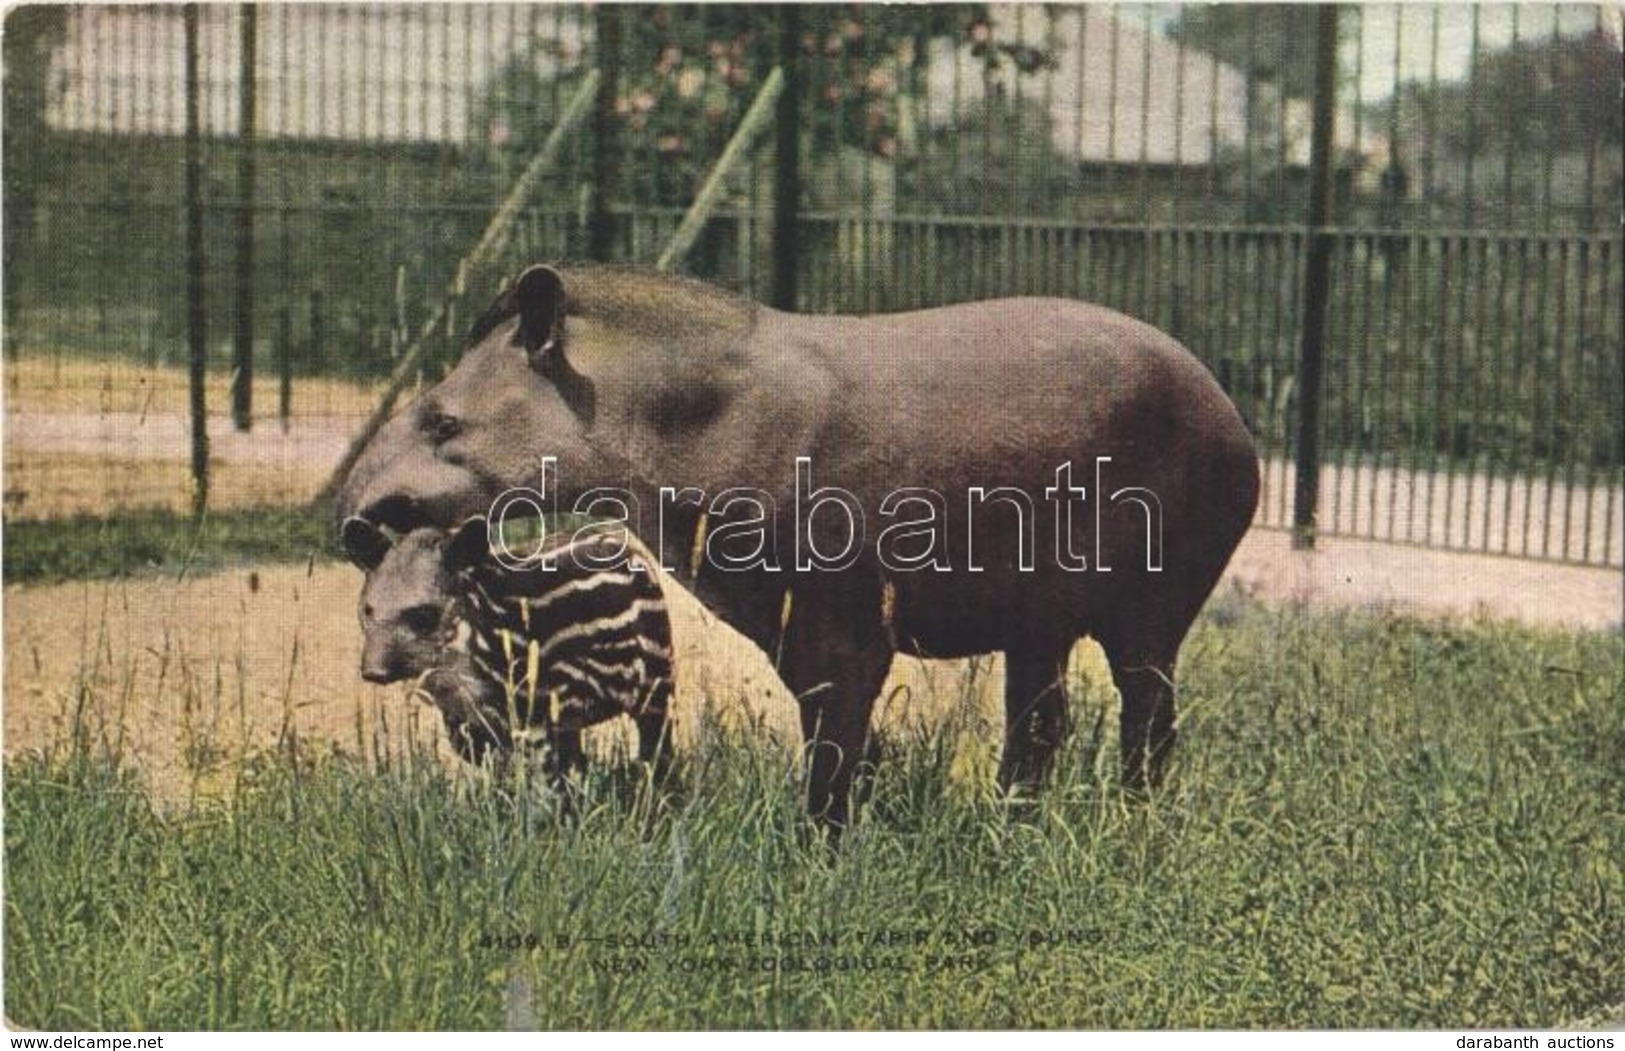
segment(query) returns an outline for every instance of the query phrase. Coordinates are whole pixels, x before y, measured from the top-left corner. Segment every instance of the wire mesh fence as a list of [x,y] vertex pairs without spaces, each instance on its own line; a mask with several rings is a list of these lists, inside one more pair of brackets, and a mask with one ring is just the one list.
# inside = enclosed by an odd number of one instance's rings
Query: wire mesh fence
[[[197,104],[208,387],[219,503],[305,499],[375,403],[380,383],[445,304],[420,370],[429,379],[457,353],[458,335],[502,277],[528,260],[597,258],[649,266],[662,254],[708,177],[721,189],[681,269],[754,296],[810,311],[879,312],[1005,294],[1059,294],[1103,302],[1167,329],[1205,360],[1243,411],[1268,460],[1262,523],[1288,525],[1296,449],[1306,253],[1312,237],[1329,237],[1318,525],[1322,532],[1603,565],[1623,562],[1620,29],[1617,9],[1583,5],[1351,6],[1339,9],[1327,227],[1309,230],[1315,9],[1284,5],[857,5],[743,6],[336,5],[200,6]],[[187,338],[185,33],[181,8],[82,5],[13,10],[5,32],[7,514],[40,515],[174,500],[184,489]],[[502,233],[502,249],[474,271],[459,266],[583,85],[592,86],[592,112]],[[727,172],[716,163],[774,68],[789,69],[791,127],[753,140]],[[251,364],[250,433],[230,430],[231,375]],[[780,226],[788,168],[795,222]]]

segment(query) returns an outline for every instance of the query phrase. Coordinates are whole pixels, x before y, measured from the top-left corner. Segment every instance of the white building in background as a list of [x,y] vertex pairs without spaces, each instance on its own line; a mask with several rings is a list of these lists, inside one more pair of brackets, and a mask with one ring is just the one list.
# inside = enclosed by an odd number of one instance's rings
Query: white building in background
[[[268,3],[258,5],[256,100],[258,134],[263,138],[460,145],[484,130],[473,127],[478,101],[504,67],[521,55],[531,54],[543,79],[577,67],[586,47],[581,7],[557,5]],[[68,9],[65,37],[52,54],[46,121],[55,130],[137,135],[182,135],[185,130],[185,39],[181,6],[76,5]],[[239,128],[241,15],[238,5],[199,5],[200,121],[204,135],[235,136]]]
[[[529,53],[542,81],[577,68],[591,39],[590,23],[579,6],[499,4],[275,4],[258,5],[257,125],[262,138],[461,145],[485,130],[473,127],[478,101],[506,65]],[[1064,7],[1038,4],[999,4],[992,7],[992,37],[1048,52],[1055,68],[1019,79],[1009,65],[990,77],[969,43],[933,39],[921,98],[914,101],[931,128],[946,128],[1000,86],[1048,105],[1055,154],[1091,164],[1206,166],[1242,148],[1247,140],[1249,93],[1245,72],[1177,43],[1113,6]],[[185,131],[184,32],[180,6],[79,5],[68,8],[66,36],[52,55],[46,123],[56,130],[128,134],[181,135]],[[235,5],[200,5],[201,121],[205,135],[232,136],[238,132],[241,14]],[[1258,81],[1252,91],[1254,146],[1273,156],[1283,135],[1288,164],[1308,164],[1309,101],[1289,98],[1283,116],[1274,86]],[[1345,111],[1338,122],[1338,147],[1355,148],[1353,122]],[[1360,152],[1374,156],[1379,144],[1368,134]]]
[[[1247,73],[1206,53],[1180,45],[1147,22],[1110,5],[1060,6],[1014,3],[992,7],[992,39],[1021,44],[1050,54],[1054,68],[1020,77],[1007,61],[1001,71],[989,76],[970,45],[938,39],[932,42],[924,104],[931,128],[950,128],[964,108],[1001,90],[1047,104],[1054,153],[1090,165],[1204,166],[1220,162],[1246,148],[1251,111],[1253,148],[1266,156],[1284,155],[1287,165],[1308,166],[1310,139],[1310,100],[1288,98],[1283,113],[1278,88],[1260,79],[1249,89]],[[1334,139],[1339,149],[1376,159],[1383,143],[1362,129],[1358,145],[1351,111],[1340,107]]]

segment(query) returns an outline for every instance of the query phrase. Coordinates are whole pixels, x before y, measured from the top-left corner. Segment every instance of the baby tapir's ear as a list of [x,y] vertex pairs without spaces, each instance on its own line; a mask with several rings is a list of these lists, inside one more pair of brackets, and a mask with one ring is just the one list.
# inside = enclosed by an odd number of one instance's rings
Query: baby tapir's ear
[[446,550],[447,564],[454,572],[479,566],[489,557],[490,547],[488,520],[483,516],[477,516],[468,519],[459,526],[448,541]]
[[340,543],[348,558],[359,568],[366,572],[371,572],[380,564],[392,546],[390,538],[375,524],[357,515],[344,519],[340,529]]

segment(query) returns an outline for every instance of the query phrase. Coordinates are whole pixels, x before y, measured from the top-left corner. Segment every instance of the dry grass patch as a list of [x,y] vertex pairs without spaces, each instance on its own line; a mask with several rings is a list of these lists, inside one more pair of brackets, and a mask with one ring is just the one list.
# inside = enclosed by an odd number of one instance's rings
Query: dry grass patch
[[[190,511],[193,491],[189,464],[178,460],[111,457],[80,453],[42,452],[15,448],[8,442],[5,453],[4,507],[7,520],[44,520],[81,514],[106,515],[111,510],[161,509],[181,513]],[[217,460],[211,462],[209,507],[218,510],[263,506],[294,506],[310,501],[328,476],[329,466],[316,463],[251,463]]]
[[[441,737],[437,717],[404,686],[374,687],[359,680],[360,637],[354,611],[361,575],[346,564],[232,570],[178,580],[167,577],[5,589],[5,750],[11,756],[86,737],[140,770],[162,796],[181,799],[229,787],[243,758],[299,742],[377,759]],[[693,749],[702,727],[745,732],[792,754],[801,741],[796,706],[763,653],[700,606],[688,593],[669,585],[680,685],[673,710],[678,749]],[[878,727],[901,731],[959,720],[976,728],[955,760],[957,774],[991,780],[1002,722],[1002,663],[988,658],[972,662],[897,661],[876,714]],[[1109,681],[1097,648],[1081,646],[1074,671],[1090,681],[1092,697]],[[601,753],[631,742],[629,725],[596,730],[589,743]],[[455,763],[443,742],[436,746],[447,763]]]
[[[186,370],[178,367],[148,366],[120,360],[95,360],[52,354],[26,354],[5,360],[4,385],[7,412],[125,412],[143,414],[186,413],[189,409],[189,390]],[[365,416],[376,404],[382,385],[319,377],[295,377],[289,410],[294,417],[344,415]],[[275,375],[257,372],[253,386],[254,419],[276,421],[280,383]],[[230,406],[230,372],[209,371],[205,395],[208,406],[217,411]]]

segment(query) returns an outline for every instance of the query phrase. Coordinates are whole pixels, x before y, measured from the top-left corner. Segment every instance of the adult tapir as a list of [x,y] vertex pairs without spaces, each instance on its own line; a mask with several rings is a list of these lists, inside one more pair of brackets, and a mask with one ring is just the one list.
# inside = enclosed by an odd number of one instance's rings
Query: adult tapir
[[[1260,482],[1256,450],[1233,405],[1198,359],[1162,331],[1102,307],[1064,299],[1014,298],[872,317],[800,316],[777,312],[694,281],[624,270],[533,267],[522,274],[475,325],[461,363],[375,435],[341,488],[336,512],[403,530],[484,513],[513,486],[542,490],[558,509],[627,515],[702,602],[764,649],[798,700],[810,753],[809,804],[814,813],[843,824],[854,772],[865,753],[872,708],[895,652],[947,658],[1001,651],[1007,656],[1002,786],[1023,789],[1042,781],[1069,726],[1063,685],[1069,650],[1085,634],[1102,644],[1121,696],[1121,746],[1127,784],[1155,782],[1175,735],[1173,677],[1179,646],[1253,516]],[[624,495],[582,508],[609,489]]]

